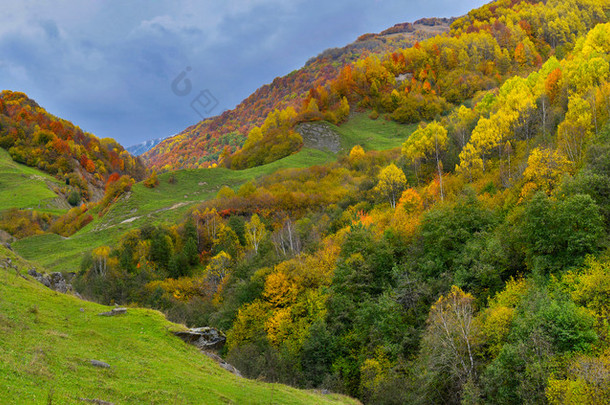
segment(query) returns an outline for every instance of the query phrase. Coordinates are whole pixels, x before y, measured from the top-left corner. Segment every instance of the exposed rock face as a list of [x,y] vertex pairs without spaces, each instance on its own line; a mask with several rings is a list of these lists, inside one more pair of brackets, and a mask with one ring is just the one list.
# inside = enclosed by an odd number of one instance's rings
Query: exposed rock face
[[328,150],[335,153],[341,149],[339,134],[334,131],[327,122],[321,121],[316,122],[307,122],[299,124],[295,129],[302,136],[305,147],[313,148],[321,150]]
[[33,277],[39,282],[51,289],[63,293],[67,293],[73,291],[72,287],[60,272],[55,272],[48,274],[40,273],[33,269],[28,270],[28,274]]
[[226,336],[220,331],[215,328],[209,327],[203,327],[199,328],[193,328],[186,331],[174,332],[175,335],[179,337],[187,343],[192,344],[202,350],[217,350],[221,349],[226,341]]

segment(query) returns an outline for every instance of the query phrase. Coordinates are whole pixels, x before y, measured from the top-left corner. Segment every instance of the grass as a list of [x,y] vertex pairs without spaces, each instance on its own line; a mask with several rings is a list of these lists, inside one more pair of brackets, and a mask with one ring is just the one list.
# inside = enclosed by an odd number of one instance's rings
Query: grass
[[338,127],[332,126],[340,135],[342,148],[348,151],[355,145],[360,145],[366,150],[385,150],[400,147],[417,127],[417,124],[407,125],[400,124],[393,121],[387,121],[381,117],[375,120],[370,119],[367,113],[359,113],[353,115],[350,120]]
[[[222,186],[226,185],[236,190],[247,181],[287,168],[301,168],[328,163],[336,160],[337,155],[330,152],[306,148],[295,154],[266,165],[239,171],[223,168],[180,170],[159,175],[159,185],[153,189],[148,189],[141,183],[134,185],[129,196],[115,203],[103,218],[98,218],[74,235],[67,239],[54,235],[39,235],[16,242],[13,246],[22,256],[54,271],[78,271],[84,253],[102,245],[113,246],[126,231],[148,223],[159,224],[163,223],[174,224],[180,220],[190,208],[214,197]],[[403,125],[382,119],[372,120],[365,114],[355,114],[350,120],[339,127],[330,125],[340,134],[343,152],[348,152],[354,145],[359,144],[367,150],[383,150],[400,146],[416,127],[412,125]],[[175,183],[168,182],[173,175]]]
[[35,169],[14,162],[6,150],[0,148],[0,211],[11,208],[30,209],[56,213],[66,211],[60,209],[56,203],[57,194],[51,190],[49,186],[53,184],[61,185],[58,181],[49,175]]
[[[75,271],[79,269],[83,254],[99,246],[115,244],[126,231],[148,223],[159,224],[173,224],[180,220],[190,208],[214,197],[222,186],[226,185],[236,190],[243,184],[248,181],[284,168],[307,167],[316,164],[323,164],[337,159],[334,154],[312,149],[304,149],[298,153],[267,165],[239,171],[231,170],[224,168],[181,170],[159,175],[159,185],[153,189],[145,188],[141,182],[134,185],[130,194],[114,204],[104,217],[98,218],[68,239],[54,234],[37,235],[16,242],[13,246],[22,256],[54,271]],[[172,183],[168,182],[171,175],[176,180]]]
[[[184,327],[170,323],[158,312],[144,309],[130,308],[125,316],[101,317],[96,315],[109,308],[52,291],[34,281],[17,276],[15,269],[3,265],[9,257],[23,275],[32,265],[0,245],[0,404],[83,404],[81,398],[102,400],[118,404],[304,404],[358,403],[357,401],[337,395],[322,395],[314,392],[299,390],[279,384],[268,384],[237,377],[224,370],[194,347],[186,344],[170,333]],[[97,368],[90,365],[91,360],[103,361],[111,365],[110,369]]]

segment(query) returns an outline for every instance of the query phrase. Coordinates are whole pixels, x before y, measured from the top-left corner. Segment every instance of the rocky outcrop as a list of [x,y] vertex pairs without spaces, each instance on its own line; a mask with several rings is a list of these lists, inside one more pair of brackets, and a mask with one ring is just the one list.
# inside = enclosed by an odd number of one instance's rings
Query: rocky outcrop
[[222,332],[215,328],[211,327],[202,327],[200,328],[193,328],[185,331],[173,332],[173,333],[187,343],[191,344],[197,347],[206,355],[211,358],[224,369],[240,377],[242,377],[241,373],[233,366],[225,361],[213,351],[220,350],[224,345],[226,341],[226,336]]
[[339,134],[333,130],[327,122],[321,121],[315,122],[307,122],[297,125],[295,129],[303,138],[304,147],[313,148],[321,150],[328,150],[335,153],[341,149],[340,138]]
[[58,272],[54,272],[49,274],[37,272],[35,269],[28,270],[28,274],[47,287],[55,291],[63,293],[67,293],[73,291],[72,285],[65,279],[62,273]]
[[215,328],[211,327],[201,327],[199,328],[194,328],[184,331],[175,332],[173,333],[187,343],[192,344],[202,350],[218,350],[222,348],[226,341],[226,336],[222,332]]

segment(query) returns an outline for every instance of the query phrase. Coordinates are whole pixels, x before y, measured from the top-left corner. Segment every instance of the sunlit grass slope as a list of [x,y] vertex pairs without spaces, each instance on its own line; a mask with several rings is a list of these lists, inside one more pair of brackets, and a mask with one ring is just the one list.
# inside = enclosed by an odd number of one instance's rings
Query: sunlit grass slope
[[[224,370],[194,347],[186,344],[170,333],[183,327],[170,323],[157,311],[132,308],[124,315],[112,317],[98,316],[106,307],[52,291],[38,283],[18,276],[16,271],[5,264],[9,257],[23,275],[32,266],[0,245],[0,404],[83,404],[80,399],[101,400],[119,404],[312,404],[357,403],[345,397],[304,391],[277,384],[269,384],[240,378]],[[99,360],[111,365],[110,369],[94,367],[90,360]]]

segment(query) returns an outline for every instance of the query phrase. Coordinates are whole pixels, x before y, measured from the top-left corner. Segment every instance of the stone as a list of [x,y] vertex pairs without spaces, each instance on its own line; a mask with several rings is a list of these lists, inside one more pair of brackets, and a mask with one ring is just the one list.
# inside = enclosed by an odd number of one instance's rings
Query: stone
[[99,313],[98,316],[113,316],[125,314],[127,312],[127,308],[126,308],[116,307],[118,308],[113,308],[111,311]]
[[173,333],[187,343],[192,344],[202,350],[218,350],[222,348],[226,341],[226,336],[222,332],[215,328],[211,327],[201,327],[199,328],[194,328],[184,331],[175,332]]
[[215,328],[211,327],[202,327],[198,328],[192,328],[186,331],[172,332],[177,336],[187,343],[194,345],[203,353],[212,359],[221,367],[239,377],[243,377],[239,370],[232,365],[223,360],[219,355],[213,352],[221,349],[226,341],[226,336],[222,332]]
[[64,277],[62,273],[58,272],[54,272],[49,274],[44,273],[40,273],[35,269],[33,268],[28,270],[28,275],[32,276],[36,280],[47,287],[55,291],[62,293],[67,293],[72,291],[72,286],[67,281]]
[[411,81],[411,80],[413,76],[411,73],[405,73],[397,76],[395,78],[397,82]]
[[90,364],[94,366],[94,367],[105,368],[110,368],[112,367],[108,364],[104,362],[96,360],[90,360]]

